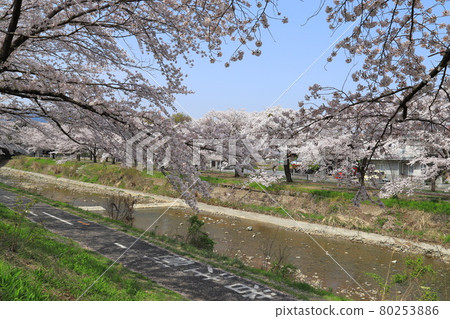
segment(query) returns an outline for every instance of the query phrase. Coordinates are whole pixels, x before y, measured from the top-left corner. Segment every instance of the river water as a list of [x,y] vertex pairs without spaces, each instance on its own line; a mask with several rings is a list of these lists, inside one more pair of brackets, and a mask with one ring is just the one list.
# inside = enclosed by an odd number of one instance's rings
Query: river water
[[[326,289],[331,288],[338,294],[359,300],[367,300],[371,298],[363,291],[375,296],[377,285],[366,273],[375,273],[385,278],[388,272],[392,274],[401,273],[405,267],[404,263],[408,255],[398,252],[393,252],[387,248],[352,242],[347,240],[327,238],[318,236],[311,237],[301,232],[286,229],[271,225],[242,219],[200,214],[200,218],[205,221],[205,229],[215,241],[215,252],[232,257],[237,257],[254,267],[271,268],[269,262],[275,262],[281,257],[284,264],[291,264],[297,267],[301,273],[296,275],[303,280]],[[185,236],[187,228],[187,220],[191,215],[188,211],[184,210],[144,209],[138,209],[135,216],[135,225],[140,228],[145,229],[152,225],[157,218],[164,214],[162,218],[151,227],[158,234],[181,238]],[[448,300],[447,296],[449,284],[448,271],[448,265],[438,260],[430,258],[425,258],[425,263],[432,265],[433,269],[437,271],[434,283],[430,286],[439,292],[440,299]],[[251,231],[247,230],[249,226],[253,227]],[[400,287],[399,292],[404,290]]]
[[[388,248],[352,242],[347,240],[328,238],[317,236],[311,237],[301,232],[281,228],[271,224],[265,224],[249,220],[215,215],[204,215],[200,214],[199,218],[205,221],[205,230],[215,242],[214,249],[217,253],[239,258],[247,264],[261,268],[269,269],[273,263],[281,259],[281,264],[292,264],[298,269],[295,274],[298,279],[325,289],[331,288],[337,294],[357,300],[370,300],[370,295],[376,296],[377,284],[366,273],[375,273],[384,278],[389,274],[401,273],[405,268],[405,261],[408,255],[400,252],[394,252]],[[149,228],[158,234],[183,239],[187,232],[188,218],[193,214],[189,210],[181,209],[171,209],[167,211],[162,208],[136,209],[134,226],[141,229]],[[75,206],[87,206],[104,205],[106,199],[100,195],[84,193],[73,193],[66,190],[48,186],[40,189],[39,193],[49,198],[69,203]],[[433,279],[425,284],[437,292],[440,300],[449,300],[448,291],[450,284],[448,264],[436,259],[424,257],[424,263],[432,266],[436,273]],[[391,292],[390,299],[401,299],[405,288],[395,286],[395,290]],[[155,222],[163,213],[163,216]]]

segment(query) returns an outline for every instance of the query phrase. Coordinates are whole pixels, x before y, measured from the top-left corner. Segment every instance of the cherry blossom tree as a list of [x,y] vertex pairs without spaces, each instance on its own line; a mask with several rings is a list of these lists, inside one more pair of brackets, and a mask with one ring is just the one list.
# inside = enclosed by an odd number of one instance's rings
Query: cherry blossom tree
[[[196,133],[192,139],[196,141],[197,153],[210,156],[213,154],[218,155],[229,164],[235,167],[236,176],[241,176],[244,168],[253,173],[252,180],[261,180],[266,185],[278,180],[275,176],[269,178],[269,175],[275,175],[274,168],[278,167],[279,163],[284,161],[286,180],[292,182],[290,173],[288,153],[295,153],[303,141],[291,138],[299,113],[291,109],[284,109],[280,107],[273,107],[261,112],[246,112],[241,110],[211,111],[200,119],[189,123],[191,131]],[[272,168],[272,174],[265,172]]]
[[[54,125],[46,122],[41,122],[31,121],[19,129],[17,133],[16,142],[22,146],[30,152],[36,152],[42,150],[49,151],[54,154],[61,154],[68,158],[74,158],[87,153],[91,156],[93,161],[96,162],[100,154],[118,154],[117,150],[124,148],[125,140],[113,132],[102,130],[97,130],[86,127],[74,127],[68,128],[67,125],[63,125],[62,130]],[[71,133],[67,135],[62,132],[67,131]]]
[[244,168],[253,171],[256,164],[255,158],[257,150],[253,149],[250,135],[256,119],[257,113],[250,113],[243,110],[237,110],[232,109],[224,111],[210,111],[201,118],[195,121],[188,123],[192,141],[190,143],[194,149],[194,155],[201,156],[195,160],[200,164],[200,168],[204,168],[207,159],[215,156],[234,168],[235,172],[235,176],[243,176]]
[[298,156],[300,148],[307,142],[307,136],[301,133],[296,131],[296,128],[303,125],[301,111],[297,111],[290,109],[286,109],[279,106],[275,106],[267,109],[259,113],[256,119],[254,128],[252,134],[256,140],[261,141],[261,156],[266,160],[274,160],[276,164],[283,163],[286,182],[293,182],[291,174],[291,170],[290,163]]
[[[380,128],[378,139],[390,133],[399,122],[433,122],[435,112],[439,112],[439,107],[444,107],[443,103],[436,103],[437,99],[444,97],[449,100],[449,82],[447,71],[450,58],[450,26],[447,22],[450,13],[445,1],[358,1],[336,0],[333,6],[326,6],[330,28],[335,29],[346,23],[355,23],[352,34],[338,43],[328,60],[336,59],[339,52],[344,54],[348,63],[354,62],[363,64],[349,75],[356,84],[356,90],[348,90],[329,88],[317,84],[310,87],[311,95],[305,98],[326,98],[327,102],[318,107],[316,114],[323,114],[322,118],[328,119],[348,110],[359,118],[372,117],[375,122],[381,122],[385,125]],[[424,98],[430,108],[430,113],[423,113],[423,102]],[[447,129],[445,123],[439,123]]]
[[[326,6],[330,28],[335,29],[346,23],[355,23],[352,34],[339,42],[329,58],[331,62],[340,51],[346,55],[346,61],[350,64],[354,60],[363,64],[350,74],[356,85],[356,91],[331,90],[332,98],[329,104],[336,112],[344,108],[359,107],[363,109],[374,109],[373,116],[378,118],[382,115],[387,126],[396,121],[420,121],[424,119],[416,112],[417,101],[426,96],[437,96],[443,92],[449,99],[447,70],[450,59],[450,27],[447,22],[450,12],[444,0],[428,1],[415,0],[411,1],[359,1],[335,0],[333,6]],[[311,88],[312,96],[317,96],[326,93],[325,89],[317,85]],[[377,108],[392,105],[387,112],[378,115]]]
[[[4,96],[0,113],[18,117],[44,117],[60,123],[65,123],[67,112],[83,114],[85,122],[92,118],[107,117],[121,123],[126,122],[128,116],[135,116],[137,111],[148,110],[166,113],[168,108],[172,108],[173,93],[187,93],[187,89],[182,85],[182,75],[177,64],[182,61],[192,63],[190,53],[196,53],[214,60],[222,56],[222,43],[226,37],[239,41],[239,48],[260,48],[258,28],[269,26],[266,12],[269,7],[276,9],[274,1],[256,2],[252,5],[246,1],[227,1],[223,0],[207,1],[91,1],[39,1],[15,0],[0,2],[0,93]],[[152,63],[133,58],[128,54],[124,40],[132,41],[144,54],[152,59]],[[164,86],[151,85],[146,74],[161,74],[167,80]],[[240,49],[229,60],[241,59],[245,52]],[[152,113],[139,114],[151,117]]]
[[[447,21],[449,14],[446,1],[401,1],[363,1],[335,0],[332,5],[323,5],[328,16],[327,21],[332,31],[347,25],[353,26],[351,34],[338,42],[328,59],[329,63],[344,56],[346,62],[353,66],[348,76],[355,82],[351,89],[326,87],[326,83],[312,85],[305,101],[298,104],[305,115],[308,124],[299,126],[296,131],[301,132],[313,129],[321,132],[340,127],[345,131],[350,140],[343,143],[343,150],[351,154],[355,151],[361,153],[354,158],[357,162],[360,189],[355,199],[364,192],[364,176],[376,154],[382,151],[388,141],[402,136],[413,135],[411,139],[434,141],[436,146],[441,144],[435,140],[449,135],[449,79],[447,73],[450,57],[450,26]],[[435,165],[428,163],[429,175],[433,176],[444,171],[443,164]],[[418,161],[425,163],[424,156]],[[329,140],[333,146],[336,141]],[[437,168],[432,173],[431,167]],[[337,136],[339,140],[345,136]]]
[[436,136],[428,137],[428,136],[423,138],[423,140],[426,144],[423,151],[418,154],[415,159],[411,161],[411,165],[417,163],[421,164],[423,172],[422,172],[426,179],[429,179],[431,183],[431,191],[436,191],[436,183],[439,177],[445,178],[450,169],[450,148],[449,139],[436,141]]
[[[155,156],[158,166],[174,170],[174,180],[179,181],[191,173],[190,181],[197,181],[195,168],[187,168],[195,137],[220,137],[225,131],[207,135],[207,129],[189,131],[186,126],[176,124],[169,114],[173,106],[174,94],[190,92],[183,84],[179,63],[192,64],[192,54],[197,54],[214,62],[222,60],[226,65],[243,59],[247,51],[256,56],[261,54],[260,28],[268,28],[271,12],[277,13],[276,0],[264,1],[225,0],[109,1],[80,0],[63,1],[0,0],[0,130],[5,130],[6,123],[17,121],[29,122],[36,118],[45,119],[77,145],[101,143],[102,149],[122,159],[127,155],[123,147],[130,138],[143,131],[150,137],[173,137],[169,147],[159,149]],[[325,83],[312,85],[305,104],[293,114],[260,113],[257,126],[246,123],[242,133],[232,133],[241,143],[236,149],[237,167],[254,164],[243,162],[252,154],[266,159],[272,148],[250,152],[244,143],[248,136],[260,141],[264,138],[311,140],[320,132],[331,132],[340,125],[353,159],[358,158],[361,186],[364,187],[364,176],[374,155],[381,150],[387,141],[407,132],[409,127],[419,127],[427,134],[448,134],[448,113],[441,111],[449,99],[447,70],[450,59],[448,11],[445,0],[392,0],[388,1],[336,0],[324,9],[328,15],[327,22],[333,30],[353,23],[352,33],[337,44],[327,61],[345,57],[346,62],[355,64],[349,76],[355,83],[353,88],[328,88]],[[226,40],[236,41],[238,49],[229,57],[223,57],[223,46]],[[161,77],[165,80],[162,86],[152,84],[148,75]],[[162,165],[170,148],[173,165]],[[79,141],[84,130],[89,141]],[[141,55],[136,57],[133,47],[139,48]],[[225,127],[214,118],[215,126]]]
[[[126,0],[107,1],[85,0],[64,1],[0,0],[0,91],[1,97],[0,115],[6,121],[31,120],[37,118],[44,119],[57,127],[70,139],[75,139],[72,133],[85,127],[89,130],[113,132],[126,140],[143,130],[153,137],[162,136],[175,137],[173,132],[174,122],[170,117],[170,111],[173,107],[174,94],[190,92],[183,84],[179,63],[193,64],[192,55],[196,54],[214,61],[224,60],[226,66],[235,61],[242,60],[246,51],[258,56],[261,52],[260,28],[269,28],[270,14],[277,13],[276,1],[214,0],[193,1],[189,0]],[[173,143],[173,159],[190,161],[184,143]],[[223,57],[223,46],[226,39],[237,42],[235,53],[229,57]],[[187,164],[177,163],[175,175],[179,177],[191,171],[182,171]],[[149,75],[165,79],[162,85],[152,85]],[[156,160],[165,156],[154,156]]]
[[[258,34],[259,27],[268,27],[266,9],[273,6],[273,0],[252,5],[246,1],[190,1],[186,0],[156,1],[56,1],[48,0],[39,2],[23,0],[0,1],[0,68],[1,80],[0,91],[8,100],[2,102],[2,113],[17,116],[40,116],[63,122],[66,110],[82,113],[90,117],[105,116],[123,123],[128,115],[134,115],[137,110],[153,110],[165,112],[172,107],[173,93],[188,93],[182,82],[182,75],[177,64],[181,60],[192,64],[189,54],[196,53],[214,60],[222,55],[222,43],[225,37],[238,38],[242,47],[259,47]],[[133,41],[145,55],[151,57],[153,63],[143,63],[131,57],[124,48],[124,39]],[[163,74],[167,84],[163,87],[152,85],[147,79],[146,72]],[[235,53],[240,59],[244,53],[240,50]],[[237,58],[232,56],[230,62]]]
[[[443,103],[440,105],[432,105],[431,108],[436,108],[440,111],[434,115],[433,121],[428,122],[416,123],[408,126],[409,134],[406,135],[405,142],[416,146],[416,150],[411,161],[410,165],[421,164],[423,178],[431,180],[431,190],[436,191],[436,182],[439,177],[445,177],[450,170],[450,134],[449,130],[450,108],[450,101],[445,101],[445,97],[438,99],[436,103]],[[423,110],[423,114],[429,112],[428,108]],[[424,103],[423,107],[427,106],[431,103]]]
[[19,131],[17,124],[1,116],[0,117],[0,124],[1,122],[0,129],[0,158],[8,158],[16,153],[19,153],[25,151],[17,143],[16,137]]

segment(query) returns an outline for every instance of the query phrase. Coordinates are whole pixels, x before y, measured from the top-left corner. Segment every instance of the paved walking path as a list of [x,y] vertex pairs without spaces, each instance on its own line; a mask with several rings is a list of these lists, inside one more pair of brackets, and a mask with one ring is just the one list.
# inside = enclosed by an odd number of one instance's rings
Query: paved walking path
[[[177,292],[193,300],[295,300],[293,297],[252,281],[227,272],[173,253],[157,246],[124,233],[90,221],[43,203],[37,203],[30,208],[28,216],[31,221],[41,223],[51,231],[72,239],[83,246],[98,252],[111,260],[115,260],[121,256],[118,262],[133,271],[140,273],[159,284]],[[11,208],[15,206],[18,194],[0,188],[0,202]]]

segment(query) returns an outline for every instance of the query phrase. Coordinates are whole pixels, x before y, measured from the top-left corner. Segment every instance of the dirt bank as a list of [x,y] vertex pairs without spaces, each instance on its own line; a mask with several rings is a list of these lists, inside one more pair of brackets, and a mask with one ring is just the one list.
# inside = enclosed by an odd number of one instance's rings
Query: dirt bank
[[[268,223],[313,235],[342,238],[367,244],[385,246],[397,249],[404,252],[427,255],[439,258],[450,263],[450,249],[437,244],[418,242],[376,234],[320,224],[316,224],[290,218],[284,218],[230,208],[199,203],[199,209],[204,213],[228,216]],[[77,192],[86,192],[106,195],[121,192],[138,197],[140,204],[148,207],[165,205],[175,207],[188,207],[182,200],[164,196],[96,184],[88,183],[31,172],[27,172],[5,167],[1,167],[0,176],[20,181],[18,186],[33,191],[37,190],[44,184]],[[267,194],[261,193],[249,193],[248,191],[217,188],[213,191],[213,196],[231,197],[240,196],[247,202],[257,201],[259,198],[259,204],[267,199]],[[291,195],[281,195],[278,199],[281,205],[286,206],[295,205]],[[375,208],[372,215],[376,216],[380,212]]]

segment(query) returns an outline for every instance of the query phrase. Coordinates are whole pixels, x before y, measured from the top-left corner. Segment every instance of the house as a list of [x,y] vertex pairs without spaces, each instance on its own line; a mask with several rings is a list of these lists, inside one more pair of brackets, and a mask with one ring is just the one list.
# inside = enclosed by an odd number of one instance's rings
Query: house
[[205,168],[208,170],[222,170],[227,164],[227,162],[225,161],[221,155],[211,154],[205,154]]
[[381,171],[385,173],[387,179],[393,179],[399,176],[412,177],[421,176],[421,167],[419,164],[409,165],[409,160],[395,159],[391,158],[391,159],[388,158],[384,159],[379,158],[371,160],[371,163],[375,166],[375,170]]
[[[390,180],[400,177],[418,177],[422,176],[423,167],[420,163],[409,164],[420,151],[421,153],[421,148],[419,145],[409,144],[410,145],[396,143],[392,143],[385,147],[389,150],[382,155],[380,155],[372,159],[371,162],[376,168],[374,169],[385,173],[385,177]],[[440,177],[436,182],[441,185],[444,181],[444,178]]]

